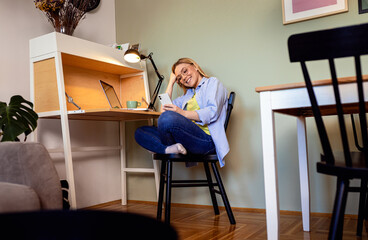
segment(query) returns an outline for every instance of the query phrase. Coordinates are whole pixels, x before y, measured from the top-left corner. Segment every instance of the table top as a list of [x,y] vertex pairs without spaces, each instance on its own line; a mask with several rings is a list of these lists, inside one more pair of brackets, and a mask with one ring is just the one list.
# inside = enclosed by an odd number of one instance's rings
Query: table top
[[[305,82],[300,82],[298,83],[292,83],[276,85],[262,87],[258,87],[254,90],[259,93],[266,92],[271,92],[275,93],[273,99],[273,111],[284,114],[296,116],[300,116],[309,117],[313,116],[312,110],[310,105],[309,98],[306,92],[297,91],[305,87]],[[331,100],[331,104],[323,104],[320,106],[321,114],[324,115],[336,115],[336,108],[333,97],[329,100]],[[343,109],[345,114],[355,113],[358,112],[358,106],[355,101],[348,103],[343,103]],[[313,86],[326,86],[331,85],[332,81],[331,79],[312,81]],[[347,77],[339,78],[338,81],[343,84],[356,83],[356,77],[354,76],[352,77]],[[363,75],[363,81],[368,81],[368,75]],[[284,90],[296,90],[294,91],[289,91],[287,94],[282,91]],[[368,110],[368,101],[365,106]],[[325,95],[323,99],[330,98]],[[326,95],[331,92],[326,91]],[[282,103],[280,106],[280,102]]]
[[[68,112],[68,119],[73,120],[91,120],[112,121],[124,121],[145,120],[154,118],[158,118],[160,116],[161,112],[138,110],[126,110],[110,108],[102,108],[98,109],[91,109],[79,111],[74,111]],[[59,119],[61,114],[49,114],[51,115],[39,117],[41,118],[52,119]]]
[[[284,90],[289,89],[300,88],[304,88],[305,86],[305,82],[300,82],[298,83],[291,83],[275,85],[259,87],[255,88],[255,91],[259,93],[261,92],[270,91]],[[323,79],[325,80],[320,80],[312,81],[313,86],[318,86],[329,85],[333,82],[332,81],[331,79]],[[348,77],[338,78],[339,83],[352,83],[356,81],[356,77],[352,77]],[[363,81],[368,81],[368,75],[363,75]]]

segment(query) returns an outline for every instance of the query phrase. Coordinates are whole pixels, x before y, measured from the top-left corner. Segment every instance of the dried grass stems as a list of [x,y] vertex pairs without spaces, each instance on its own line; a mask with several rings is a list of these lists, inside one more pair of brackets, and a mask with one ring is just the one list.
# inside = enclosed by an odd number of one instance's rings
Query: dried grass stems
[[49,21],[53,26],[56,31],[71,35],[73,34],[74,30],[82,19],[86,17],[85,16],[90,0],[34,0],[35,6],[39,9],[44,12]]
[[[89,0],[66,0],[63,8],[61,8],[59,13],[61,26],[65,27],[64,31],[65,33],[71,35],[78,24],[85,16],[89,2]],[[63,29],[61,29],[62,33]]]

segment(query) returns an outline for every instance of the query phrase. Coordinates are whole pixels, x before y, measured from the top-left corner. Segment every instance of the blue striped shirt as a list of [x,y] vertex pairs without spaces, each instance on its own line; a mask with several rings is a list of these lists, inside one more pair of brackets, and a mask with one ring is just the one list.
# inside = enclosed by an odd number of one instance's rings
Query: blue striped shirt
[[224,127],[226,117],[227,103],[227,90],[223,85],[217,78],[213,77],[207,78],[203,77],[200,82],[196,89],[188,89],[185,95],[176,98],[173,102],[173,104],[183,109],[185,109],[187,103],[196,93],[195,97],[200,109],[195,111],[198,113],[200,121],[195,122],[200,125],[206,125],[207,123],[212,138],[216,147],[216,151],[220,166],[222,167],[225,165],[224,158],[229,151],[229,146]]

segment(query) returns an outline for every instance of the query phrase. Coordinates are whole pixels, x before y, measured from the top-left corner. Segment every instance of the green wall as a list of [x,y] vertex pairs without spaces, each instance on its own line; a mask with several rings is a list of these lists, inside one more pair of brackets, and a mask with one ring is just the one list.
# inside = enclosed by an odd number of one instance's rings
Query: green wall
[[[229,90],[238,93],[228,133],[231,150],[227,158],[226,165],[221,171],[232,206],[250,208],[265,208],[259,101],[259,94],[255,92],[255,87],[303,81],[299,65],[290,63],[288,58],[287,39],[291,34],[360,23],[368,21],[368,14],[358,15],[357,1],[349,1],[349,12],[283,26],[281,0],[234,0],[230,1],[210,0],[117,0],[116,5],[116,13],[117,39],[118,43],[140,43],[143,53],[154,53],[153,57],[159,70],[166,78],[161,90],[162,93],[166,87],[170,72],[171,65],[180,57],[190,57],[196,60],[209,75],[216,76]],[[282,210],[300,211],[300,203],[296,135],[296,120],[292,117],[276,114],[276,127],[280,206]],[[307,119],[309,146],[311,189],[311,211],[316,212],[331,212],[335,189],[335,179],[316,173],[315,164],[319,158],[319,141],[314,126],[313,119]],[[148,174],[130,174],[129,179],[128,199],[155,201],[156,196],[153,177]],[[147,122],[127,123],[128,139],[128,156],[130,166],[152,166],[151,155],[138,146],[134,141],[133,133],[135,128]],[[173,195],[173,202],[211,205],[207,189],[176,189]],[[202,168],[186,169],[183,165],[179,165],[174,172],[181,177],[194,177],[202,175]],[[356,214],[357,197],[349,197],[347,211]],[[154,89],[157,79],[150,64],[148,66],[151,89]],[[317,67],[316,80],[329,77],[319,72],[321,68]],[[332,131],[336,126],[334,120],[329,118]],[[346,75],[351,74],[348,68]]]

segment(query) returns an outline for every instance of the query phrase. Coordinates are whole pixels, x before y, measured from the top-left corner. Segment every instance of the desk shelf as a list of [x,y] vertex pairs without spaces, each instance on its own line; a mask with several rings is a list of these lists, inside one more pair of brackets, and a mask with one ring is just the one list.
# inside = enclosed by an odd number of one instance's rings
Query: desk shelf
[[[130,64],[123,60],[123,52],[113,48],[56,32],[54,32],[30,40],[30,68],[31,90],[31,100],[34,104],[34,108],[40,118],[51,119],[60,119],[62,128],[63,150],[65,156],[66,174],[70,187],[70,200],[72,208],[77,208],[72,157],[72,151],[78,151],[110,150],[105,147],[94,147],[72,148],[71,144],[68,120],[120,121],[120,146],[115,146],[112,150],[120,150],[121,154],[122,185],[122,203],[126,205],[126,173],[135,170],[126,168],[125,149],[125,121],[150,120],[158,117],[161,113],[146,111],[139,111],[115,109],[111,109],[98,80],[104,81],[113,86],[123,107],[126,108],[126,101],[131,100],[142,102],[142,107],[148,107],[142,98],[150,103],[150,96],[148,80],[145,62]],[[136,172],[154,172],[158,190],[158,169],[154,160],[154,169],[136,169]],[[74,104],[68,102],[65,93],[72,97],[74,102],[82,108],[78,109]],[[49,152],[60,152],[54,149]]]

